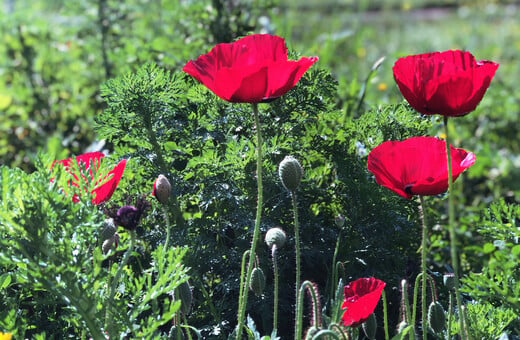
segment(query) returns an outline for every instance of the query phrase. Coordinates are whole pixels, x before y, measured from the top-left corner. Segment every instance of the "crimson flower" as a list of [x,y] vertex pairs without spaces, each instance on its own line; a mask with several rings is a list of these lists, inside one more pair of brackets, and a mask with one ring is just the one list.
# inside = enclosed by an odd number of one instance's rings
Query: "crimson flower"
[[471,53],[458,50],[428,53],[409,56],[398,59],[393,66],[394,78],[403,96],[415,110],[425,115],[438,114],[445,116],[463,116],[473,111],[482,99],[499,65],[491,61],[476,61]]
[[318,59],[317,57],[303,57],[297,61],[288,60],[287,49],[283,38],[267,34],[254,34],[240,39],[234,42],[217,44],[209,53],[202,55],[195,60],[191,60],[183,67],[183,71],[191,75],[222,99],[230,102],[241,103],[257,103],[274,99],[283,95],[294,87],[303,75]]
[[386,283],[378,279],[372,277],[370,278],[360,278],[350,283],[344,287],[344,300],[342,305],[342,309],[346,309],[342,317],[344,326],[351,327],[356,327],[363,323],[374,312]]
[[[95,206],[109,200],[117,187],[124,171],[126,164],[126,160],[120,161],[103,179],[96,175],[100,167],[100,161],[105,155],[100,152],[90,152],[74,157],[77,163],[80,171],[80,175],[87,184],[91,181],[95,181],[95,186],[91,193],[93,197],[92,202]],[[69,158],[55,162],[64,166],[65,170],[73,175],[72,186],[79,187],[79,180],[78,175],[72,172],[70,168],[73,158]],[[79,201],[79,198],[75,194],[72,199],[75,203]],[[85,177],[85,173],[89,173],[90,180]]]
[[[403,141],[388,141],[384,142],[372,150],[368,156],[368,170],[374,174],[377,183],[393,191],[403,197],[409,199],[414,195],[438,195],[448,190],[448,169],[446,151],[446,142],[437,138],[423,136],[410,138]],[[455,181],[462,172],[474,164],[476,158],[474,154],[450,145],[453,181]]]

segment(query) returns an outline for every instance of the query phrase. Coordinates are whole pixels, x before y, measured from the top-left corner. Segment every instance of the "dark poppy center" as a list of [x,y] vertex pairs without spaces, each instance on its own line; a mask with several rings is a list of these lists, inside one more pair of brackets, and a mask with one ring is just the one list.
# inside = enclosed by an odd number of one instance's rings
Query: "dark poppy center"
[[405,186],[404,189],[405,193],[410,194],[408,195],[413,195],[412,189],[413,185],[414,184],[409,184]]

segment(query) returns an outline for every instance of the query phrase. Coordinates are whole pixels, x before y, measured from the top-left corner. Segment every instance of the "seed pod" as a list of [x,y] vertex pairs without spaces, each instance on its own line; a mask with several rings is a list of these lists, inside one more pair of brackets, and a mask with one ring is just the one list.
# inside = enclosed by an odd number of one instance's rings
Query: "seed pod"
[[279,166],[279,176],[281,181],[285,188],[291,192],[294,192],[298,187],[300,183],[303,176],[303,169],[297,159],[291,156],[286,156],[282,161]]
[[112,218],[108,218],[110,219],[105,219],[100,236],[101,240],[105,240],[109,239],[114,235],[117,230],[117,229]]
[[377,322],[374,313],[372,313],[368,318],[362,325],[362,328],[367,338],[371,340],[374,340],[376,336],[377,326]]
[[252,271],[251,275],[250,288],[254,293],[256,296],[260,296],[263,292],[265,288],[266,281],[265,276],[261,268],[257,267],[255,267]]
[[183,282],[176,288],[175,293],[175,297],[181,301],[181,305],[180,309],[181,311],[184,315],[188,315],[191,309],[191,306],[193,298],[191,288],[188,282]]
[[285,244],[286,239],[286,235],[284,231],[280,228],[275,227],[268,230],[265,237],[265,241],[269,248],[272,248],[275,244],[278,250],[279,249]]
[[445,312],[442,306],[439,302],[432,302],[429,307],[428,314],[428,321],[430,326],[435,333],[441,333],[445,329],[446,323],[446,319]]
[[167,204],[169,198],[171,193],[171,185],[167,178],[163,175],[162,174],[157,177],[157,178],[154,183],[153,188],[152,195],[157,198],[158,201],[163,204]]

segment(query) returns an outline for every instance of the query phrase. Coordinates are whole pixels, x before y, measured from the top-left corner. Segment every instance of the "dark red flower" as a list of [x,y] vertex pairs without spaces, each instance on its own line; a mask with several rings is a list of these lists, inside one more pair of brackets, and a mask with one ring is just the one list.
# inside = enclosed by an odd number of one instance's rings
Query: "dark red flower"
[[[403,197],[409,199],[414,195],[438,195],[448,190],[448,171],[446,151],[446,141],[433,137],[414,137],[401,141],[388,141],[384,142],[372,150],[368,156],[368,170],[374,174],[377,183],[393,191]],[[474,164],[475,160],[475,155],[462,149],[455,148],[450,145],[453,181],[455,181],[462,172]]]
[[394,78],[403,96],[415,110],[425,115],[437,114],[448,116],[463,116],[474,110],[482,99],[499,65],[491,61],[476,61],[471,53],[457,50],[443,51],[409,56],[397,60],[393,67]]
[[230,102],[245,103],[257,103],[274,99],[283,95],[295,86],[308,68],[317,61],[317,57],[304,57],[297,61],[288,61],[287,49],[283,38],[266,34],[254,34],[240,39],[232,43],[225,43],[217,44],[208,54],[202,55],[197,59],[189,61],[182,70],[191,75],[222,99]]
[[[98,178],[97,173],[100,166],[100,161],[105,155],[100,152],[90,152],[74,157],[81,173],[80,175],[87,184],[91,181],[95,181],[96,187],[91,191],[92,197],[92,203],[97,205],[107,201],[111,197],[118,185],[124,171],[126,164],[126,160],[121,161],[103,178]],[[72,186],[79,187],[79,179],[77,174],[71,172],[70,165],[71,167],[72,158],[57,161],[56,163],[63,165],[66,170],[71,173],[74,179],[72,181]],[[74,202],[79,202],[79,198],[75,194],[72,198]],[[86,172],[89,174],[90,180],[85,177]]]
[[344,287],[344,300],[342,305],[342,309],[346,309],[342,317],[344,326],[350,327],[354,327],[358,326],[368,319],[368,318],[374,311],[378,303],[386,283],[378,279],[372,277],[370,278],[360,278],[350,283]]

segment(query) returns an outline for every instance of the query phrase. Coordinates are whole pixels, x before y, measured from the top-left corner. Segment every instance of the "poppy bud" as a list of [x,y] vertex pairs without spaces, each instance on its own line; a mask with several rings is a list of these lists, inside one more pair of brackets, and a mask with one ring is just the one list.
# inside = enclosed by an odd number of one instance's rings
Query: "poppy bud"
[[264,291],[266,282],[265,281],[265,276],[261,268],[257,267],[255,267],[252,272],[251,275],[250,289],[254,292],[256,296],[260,296],[263,292]]
[[291,192],[294,192],[298,187],[300,183],[303,176],[303,169],[297,159],[291,156],[286,156],[282,161],[279,166],[279,176],[281,181],[285,188]]
[[103,244],[102,245],[102,250],[103,254],[107,254],[114,244],[117,249],[117,247],[119,240],[119,235],[116,233],[115,233],[109,238],[104,240]]
[[155,181],[153,187],[152,195],[157,198],[158,201],[163,204],[167,204],[169,198],[171,193],[171,185],[167,178],[164,175],[160,174]]
[[117,230],[117,229],[112,218],[105,219],[105,220],[103,224],[103,228],[100,235],[101,239],[101,240],[105,240],[109,239],[114,235]]
[[175,290],[175,297],[181,301],[181,305],[180,309],[181,311],[184,315],[188,315],[191,309],[191,306],[193,298],[191,288],[188,282],[182,282]]
[[344,226],[345,222],[345,216],[341,215],[343,214],[338,214],[335,218],[335,225],[340,228]]
[[455,278],[453,273],[446,273],[448,274],[444,274],[443,279],[444,286],[449,290],[453,290],[455,287]]
[[429,307],[428,314],[428,321],[430,326],[435,333],[440,333],[444,330],[446,325],[446,321],[445,312],[442,306],[439,302],[432,302]]
[[267,231],[265,238],[265,241],[269,248],[272,248],[275,244],[278,250],[279,249],[285,244],[286,239],[286,235],[284,231],[280,228],[272,228]]
[[374,340],[376,336],[377,326],[377,324],[376,319],[374,313],[372,313],[368,318],[362,325],[362,328],[367,338],[371,340]]

